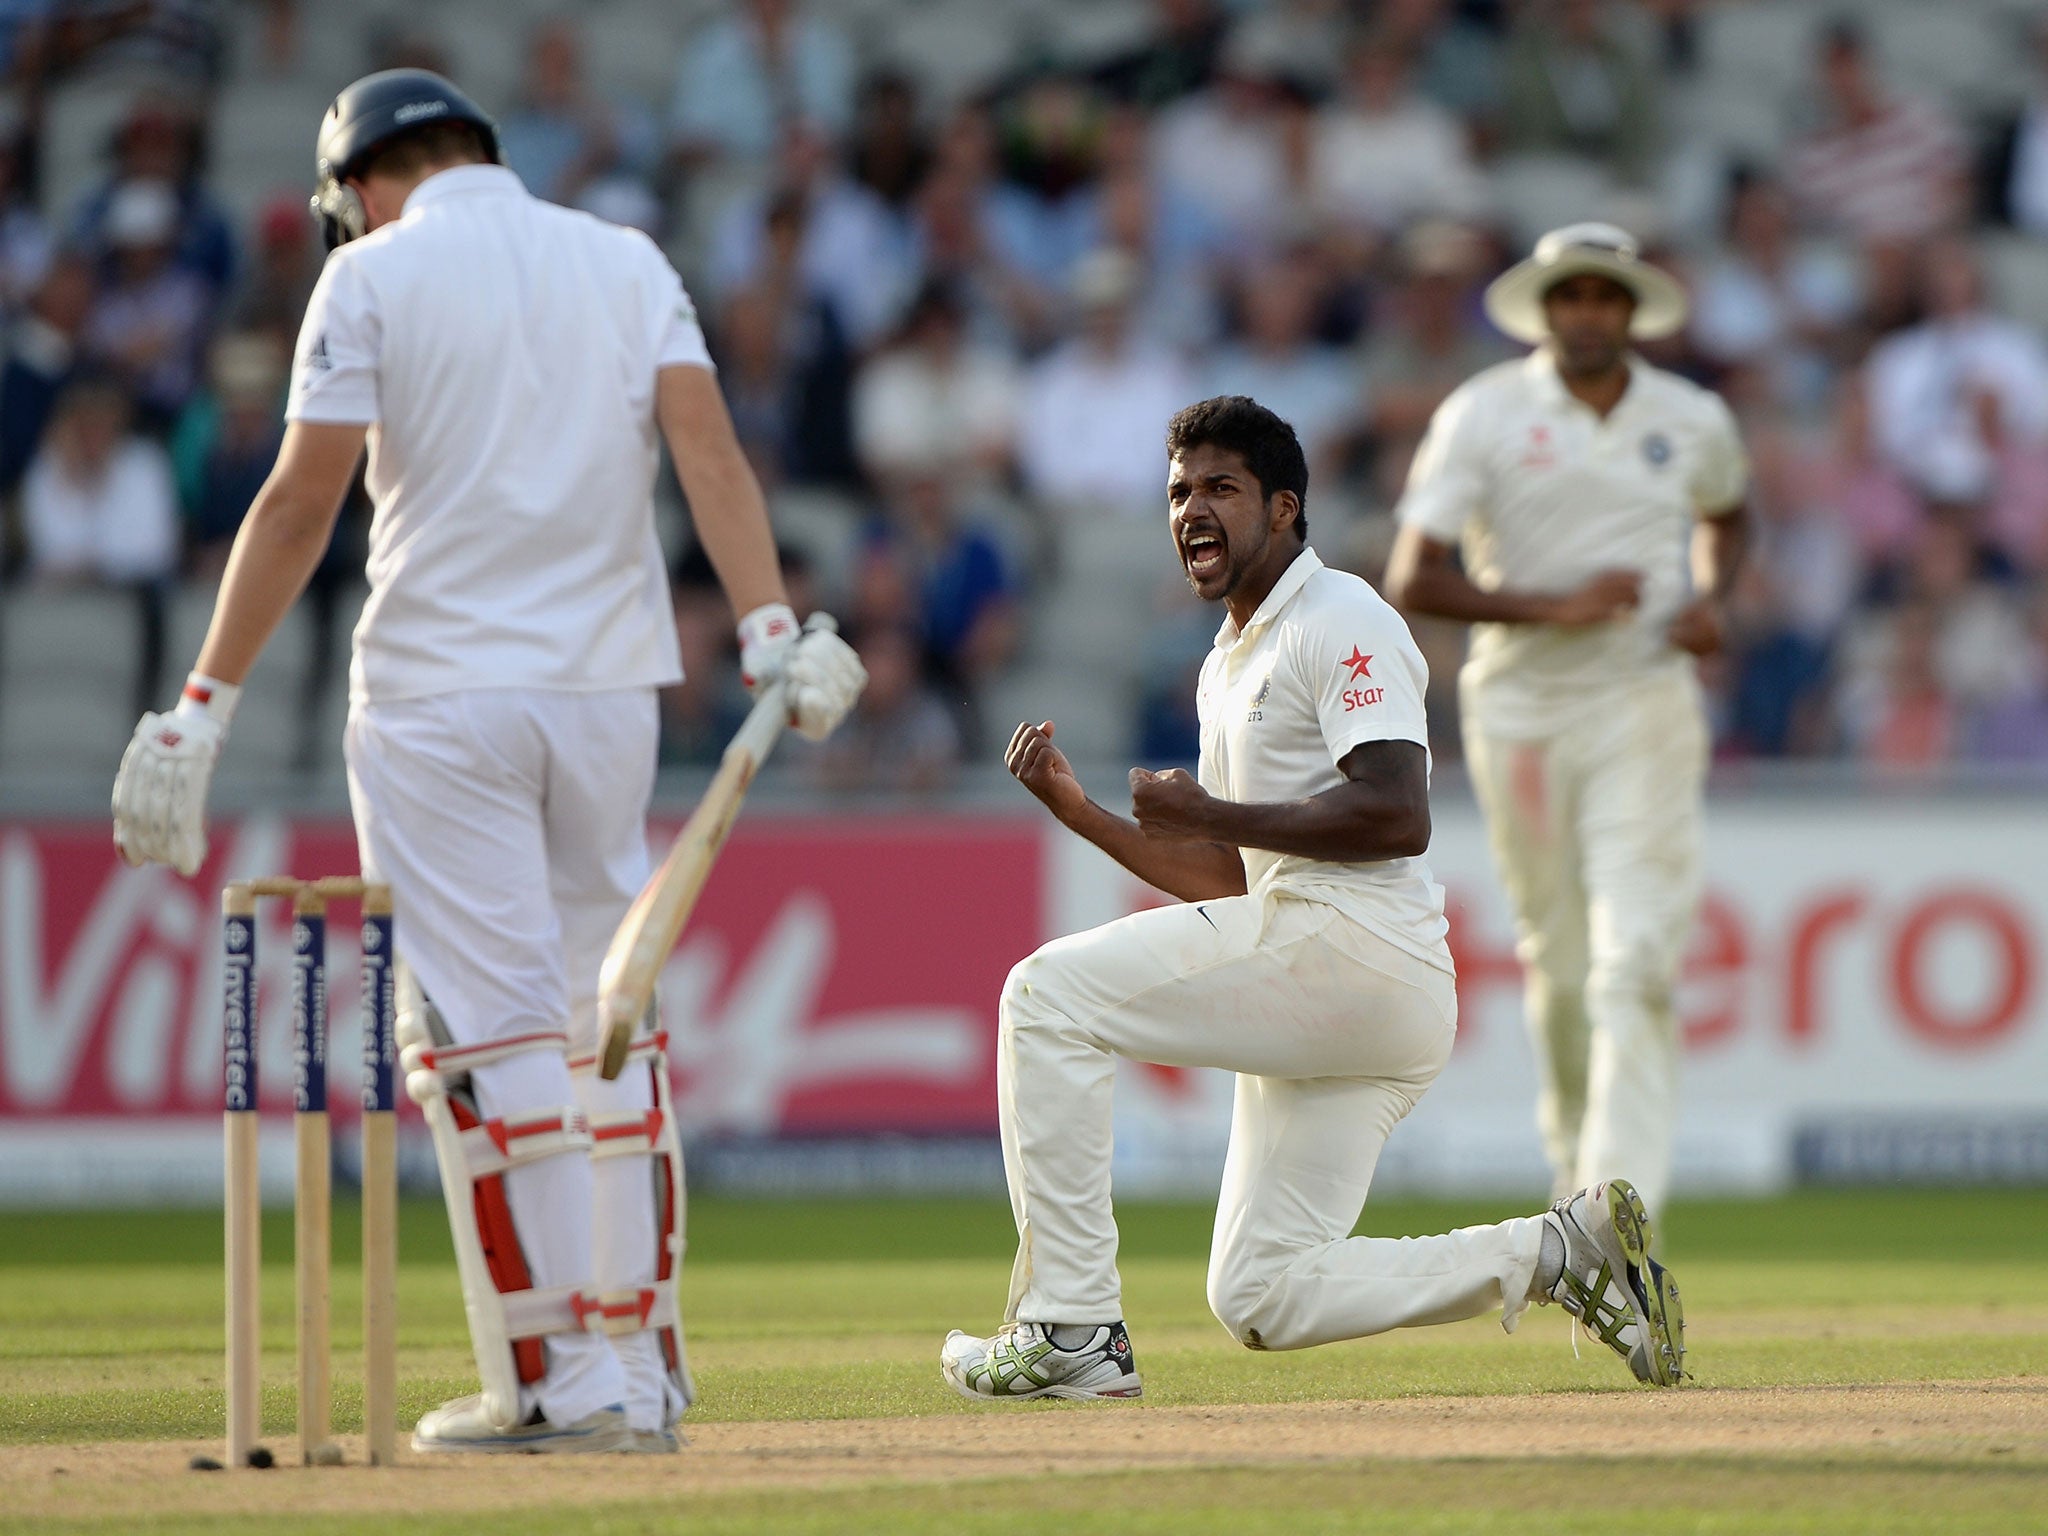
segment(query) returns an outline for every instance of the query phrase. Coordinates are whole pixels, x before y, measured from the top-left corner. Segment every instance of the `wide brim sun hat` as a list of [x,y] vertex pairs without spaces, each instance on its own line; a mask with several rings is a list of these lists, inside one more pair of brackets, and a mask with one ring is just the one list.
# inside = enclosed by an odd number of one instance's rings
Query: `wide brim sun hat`
[[1550,337],[1543,306],[1544,295],[1558,283],[1575,276],[1591,274],[1612,280],[1633,294],[1636,304],[1630,327],[1631,338],[1648,342],[1673,335],[1685,324],[1689,306],[1683,287],[1668,273],[1642,260],[1636,239],[1618,226],[1601,223],[1581,223],[1549,231],[1538,240],[1530,257],[1501,274],[1485,291],[1484,307],[1491,322],[1509,337],[1535,346]]

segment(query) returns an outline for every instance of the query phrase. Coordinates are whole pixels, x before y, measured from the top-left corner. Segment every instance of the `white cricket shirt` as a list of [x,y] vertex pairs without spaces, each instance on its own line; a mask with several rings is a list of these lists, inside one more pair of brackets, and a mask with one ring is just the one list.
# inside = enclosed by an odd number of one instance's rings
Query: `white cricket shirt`
[[398,221],[331,253],[309,304],[296,356],[287,414],[292,421],[368,424],[368,485],[375,507],[367,566],[371,592],[355,634],[351,700],[391,700],[496,685],[583,691],[666,685],[682,675],[666,575],[653,524],[652,491],[658,460],[654,399],[657,371],[670,365],[712,366],[693,308],[672,266],[647,236],[531,197],[510,169],[477,164],[437,172],[413,190]]
[[[1200,674],[1197,696],[1201,746],[1198,780],[1211,795],[1242,803],[1289,802],[1320,794],[1346,782],[1337,765],[1355,746],[1375,740],[1410,741],[1428,748],[1424,703],[1428,669],[1403,620],[1364,580],[1324,566],[1311,548],[1302,549],[1242,631],[1227,617]],[[1330,903],[1385,940],[1429,963],[1450,969],[1442,895],[1421,856],[1366,863],[1318,860],[1248,848],[1241,850],[1250,892],[1278,891]]]
[[1691,659],[1668,644],[1666,627],[1692,594],[1687,550],[1696,518],[1730,512],[1743,500],[1749,468],[1732,416],[1719,396],[1631,356],[1629,387],[1605,420],[1566,391],[1546,348],[1472,377],[1439,407],[1414,460],[1397,516],[1436,541],[1460,544],[1467,576],[1479,587],[1562,595],[1605,568],[1629,568],[1644,574],[1643,600],[1632,615],[1611,623],[1576,629],[1545,625],[1474,624],[1460,692],[1466,714],[1489,734],[1522,739],[1546,736],[1575,713],[1655,673],[1686,667]]

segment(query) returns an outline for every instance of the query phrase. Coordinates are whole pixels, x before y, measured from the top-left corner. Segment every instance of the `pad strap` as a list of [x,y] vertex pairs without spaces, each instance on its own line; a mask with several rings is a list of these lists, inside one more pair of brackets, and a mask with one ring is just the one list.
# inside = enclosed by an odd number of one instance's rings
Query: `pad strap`
[[667,1118],[659,1106],[643,1111],[590,1116],[591,1155],[594,1159],[651,1155],[665,1150],[660,1139]]
[[413,1059],[407,1064],[446,1075],[456,1075],[487,1066],[519,1054],[542,1050],[566,1052],[568,1041],[565,1031],[544,1031],[467,1045],[434,1045],[416,1048],[407,1054]]
[[593,1131],[580,1108],[567,1106],[561,1108],[528,1110],[480,1122],[461,1130],[461,1140],[472,1178],[483,1178],[502,1173],[507,1169],[565,1153],[593,1149]]
[[[629,1064],[634,1062],[651,1063],[661,1059],[665,1056],[669,1035],[663,1029],[635,1039],[629,1047],[624,1060]],[[568,1063],[572,1073],[587,1074],[596,1073],[600,1053],[593,1051],[586,1054],[570,1057]]]
[[542,1338],[554,1334],[585,1332],[622,1335],[638,1332],[650,1326],[651,1317],[671,1315],[676,1295],[672,1278],[646,1286],[603,1293],[574,1287],[507,1292],[502,1295],[507,1336],[515,1340]]

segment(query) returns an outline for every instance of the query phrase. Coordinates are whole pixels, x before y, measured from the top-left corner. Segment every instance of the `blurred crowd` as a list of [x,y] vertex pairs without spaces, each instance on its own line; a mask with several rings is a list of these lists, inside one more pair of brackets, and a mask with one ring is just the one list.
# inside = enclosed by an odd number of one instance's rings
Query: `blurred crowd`
[[[586,67],[587,22],[570,11],[532,27],[517,95],[499,103],[505,158],[535,193],[650,232],[673,254],[699,304],[740,433],[772,499],[838,525],[834,539],[788,550],[792,586],[841,614],[875,680],[855,719],[806,769],[828,785],[917,792],[942,785],[964,754],[991,751],[976,702],[1031,643],[1034,603],[1062,578],[1063,533],[1084,520],[1164,523],[1162,423],[1193,397],[1247,392],[1295,423],[1311,458],[1310,529],[1323,558],[1376,578],[1410,453],[1436,404],[1469,374],[1514,353],[1480,316],[1478,293],[1544,223],[1600,216],[1632,227],[1693,292],[1692,324],[1650,357],[1725,393],[1754,455],[1758,540],[1735,600],[1734,646],[1706,668],[1725,758],[1835,757],[1903,769],[2048,760],[2048,344],[1992,297],[1984,239],[2048,239],[2048,23],[2013,19],[2012,47],[2035,60],[2036,90],[2019,111],[1930,95],[1887,64],[1851,8],[1816,25],[1782,143],[1745,156],[1702,145],[1670,109],[1702,69],[1702,16],[1734,0],[1151,0],[1142,30],[1082,68],[1028,48],[999,76],[961,93],[899,66],[822,2],[735,0],[680,39],[670,100],[633,101]],[[0,495],[11,581],[113,583],[145,594],[212,577],[277,444],[289,349],[320,259],[301,191],[283,192],[238,228],[207,179],[208,106],[226,68],[202,0],[85,9],[131,17],[136,31],[67,28],[63,3],[0,6],[0,68],[12,77],[0,126]],[[104,181],[66,208],[40,195],[36,104],[95,48],[151,48],[184,87],[144,96],[107,143]],[[1192,757],[1191,678],[1214,623],[1172,598],[1174,564],[1160,532],[1161,590],[1130,593],[1133,691],[1129,746],[1150,761]],[[717,584],[685,540],[674,571],[689,681],[667,700],[667,751],[678,762],[712,758],[743,709]],[[1443,756],[1458,750],[1450,697],[1462,636],[1424,624]],[[380,32],[362,64],[462,65],[427,25]],[[289,65],[296,7],[284,0],[243,10],[256,59]],[[328,562],[337,589],[361,554],[351,543]]]

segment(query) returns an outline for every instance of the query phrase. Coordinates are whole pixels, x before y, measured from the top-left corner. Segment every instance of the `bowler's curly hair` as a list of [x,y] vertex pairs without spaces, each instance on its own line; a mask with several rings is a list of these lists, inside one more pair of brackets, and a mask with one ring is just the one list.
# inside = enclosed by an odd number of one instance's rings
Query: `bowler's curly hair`
[[1171,457],[1181,457],[1196,447],[1211,446],[1238,454],[1259,484],[1262,500],[1268,500],[1279,491],[1291,491],[1300,505],[1292,526],[1297,537],[1306,541],[1307,525],[1305,509],[1308,474],[1305,455],[1293,427],[1273,412],[1246,395],[1228,395],[1209,398],[1184,407],[1169,421],[1165,442]]

